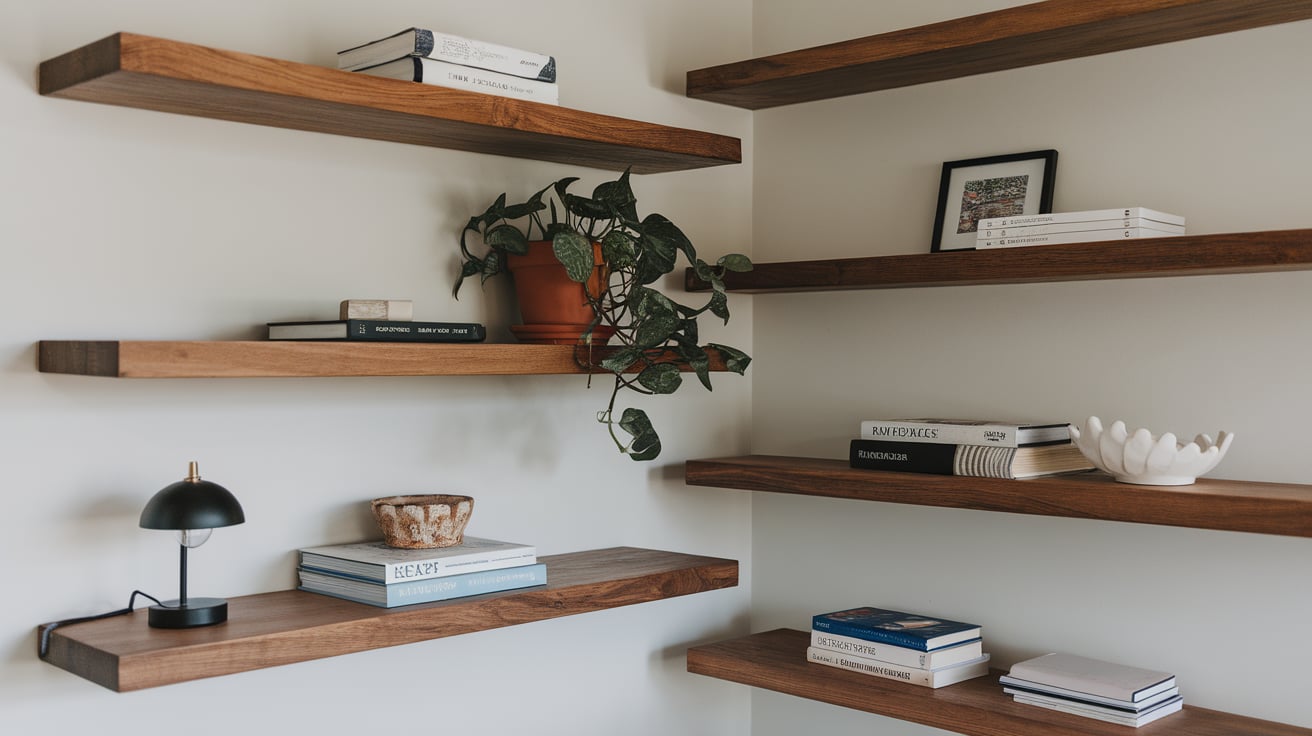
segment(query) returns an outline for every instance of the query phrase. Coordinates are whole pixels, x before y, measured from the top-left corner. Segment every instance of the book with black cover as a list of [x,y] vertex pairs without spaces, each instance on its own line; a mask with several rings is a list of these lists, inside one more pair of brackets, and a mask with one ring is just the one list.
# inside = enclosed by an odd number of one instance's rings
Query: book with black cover
[[911,442],[895,442],[855,439],[850,441],[849,464],[851,468],[959,476],[1019,479],[1092,470],[1093,466],[1074,444],[1065,444],[1014,448],[971,445],[951,445]]
[[269,340],[378,341],[389,342],[480,342],[486,339],[486,327],[477,323],[368,320],[350,319],[342,320],[268,323]]

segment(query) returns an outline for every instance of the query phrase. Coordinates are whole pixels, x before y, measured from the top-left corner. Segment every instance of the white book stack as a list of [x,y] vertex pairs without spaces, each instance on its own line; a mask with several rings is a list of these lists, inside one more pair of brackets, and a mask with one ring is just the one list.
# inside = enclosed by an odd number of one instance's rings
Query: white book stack
[[338,68],[343,70],[550,104],[559,104],[555,57],[425,29],[410,28],[388,37],[338,52]]
[[859,608],[813,616],[811,643],[807,650],[807,661],[923,687],[938,688],[987,675],[990,655],[982,651],[981,627],[977,625],[870,607]]
[[1185,234],[1185,217],[1141,207],[1025,215],[983,219],[978,222],[976,249],[986,249],[1101,241],[1180,236]]
[[1108,722],[1138,727],[1180,711],[1183,705],[1175,677],[1169,673],[1132,667],[1068,654],[1052,653],[1018,663],[1000,681],[1006,693],[1011,694],[1016,702],[1051,709]]

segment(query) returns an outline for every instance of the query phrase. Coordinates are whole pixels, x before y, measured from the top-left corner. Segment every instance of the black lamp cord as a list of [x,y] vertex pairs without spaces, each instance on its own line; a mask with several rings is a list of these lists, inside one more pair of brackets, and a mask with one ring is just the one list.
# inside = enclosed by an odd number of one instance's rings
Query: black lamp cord
[[100,614],[69,619],[43,624],[39,627],[39,657],[44,660],[47,656],[49,648],[50,634],[58,627],[113,617],[127,614],[133,612],[136,598],[139,595],[151,600],[157,605],[162,605],[161,601],[150,595],[138,590],[134,590],[131,596],[127,607],[122,609]]

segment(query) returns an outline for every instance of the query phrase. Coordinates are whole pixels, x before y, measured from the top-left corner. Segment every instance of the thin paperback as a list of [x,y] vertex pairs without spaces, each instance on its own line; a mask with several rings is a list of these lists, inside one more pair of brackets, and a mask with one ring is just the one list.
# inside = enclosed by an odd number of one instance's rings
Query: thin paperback
[[467,573],[445,577],[409,581],[386,585],[356,578],[331,574],[302,568],[298,570],[302,590],[386,608],[439,601],[543,585],[547,582],[546,564],[537,564],[480,572]]
[[985,654],[978,658],[964,663],[934,670],[912,668],[816,647],[807,647],[807,661],[925,687],[939,688],[988,674],[989,655]]
[[359,69],[356,73],[427,84],[554,105],[559,101],[558,85],[420,57],[406,57],[394,61]]
[[550,83],[556,81],[556,61],[552,56],[435,31],[412,27],[388,37],[338,52],[338,68],[350,71],[391,61],[407,56],[426,57],[442,61]]
[[864,657],[895,665],[924,669],[937,669],[964,663],[983,656],[982,639],[976,639],[930,651],[925,651],[813,630],[811,634],[811,646],[822,649]]

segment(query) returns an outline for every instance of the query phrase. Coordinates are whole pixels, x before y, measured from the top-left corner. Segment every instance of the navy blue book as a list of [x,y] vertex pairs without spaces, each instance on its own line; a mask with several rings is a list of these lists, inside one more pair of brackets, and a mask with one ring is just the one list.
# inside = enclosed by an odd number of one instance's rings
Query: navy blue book
[[928,651],[981,637],[981,629],[978,625],[871,607],[861,607],[813,616],[813,630],[924,651]]

